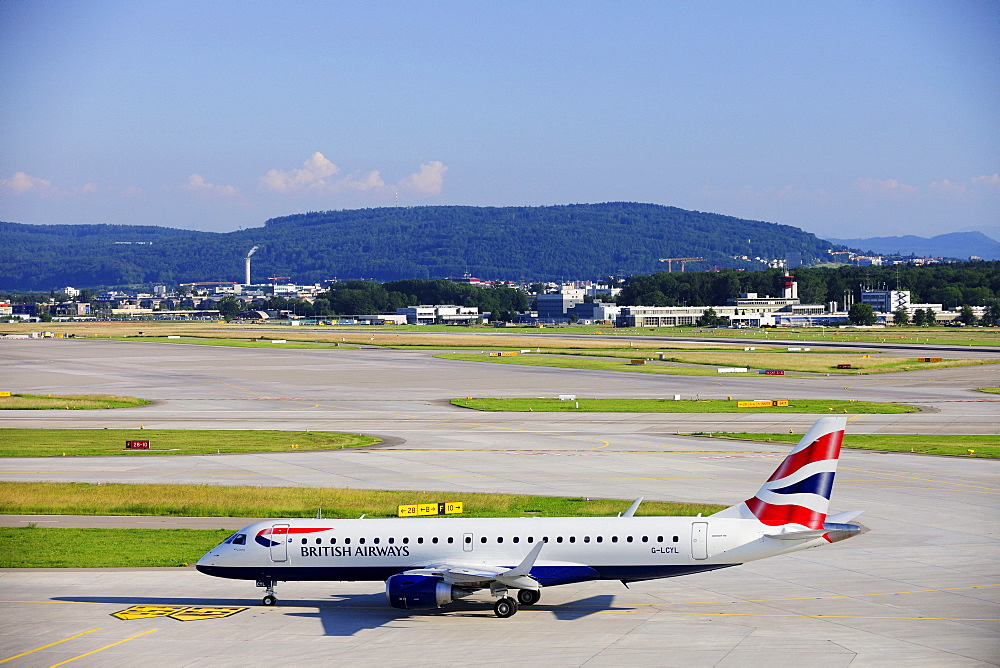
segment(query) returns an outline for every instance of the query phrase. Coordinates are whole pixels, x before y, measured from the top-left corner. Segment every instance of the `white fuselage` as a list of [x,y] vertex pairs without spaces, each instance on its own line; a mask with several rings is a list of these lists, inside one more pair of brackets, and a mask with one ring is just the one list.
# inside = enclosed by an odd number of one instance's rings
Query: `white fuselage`
[[531,576],[543,586],[598,579],[633,581],[674,576],[725,567],[828,543],[823,537],[781,541],[764,535],[775,530],[755,520],[711,517],[623,517],[619,518],[522,518],[498,519],[430,518],[341,520],[313,519],[272,520],[251,525],[237,533],[246,539],[222,543],[198,561],[198,570],[219,577],[261,580],[384,580],[394,574],[444,563],[453,564],[513,567],[522,561],[539,540],[546,543],[531,569]]

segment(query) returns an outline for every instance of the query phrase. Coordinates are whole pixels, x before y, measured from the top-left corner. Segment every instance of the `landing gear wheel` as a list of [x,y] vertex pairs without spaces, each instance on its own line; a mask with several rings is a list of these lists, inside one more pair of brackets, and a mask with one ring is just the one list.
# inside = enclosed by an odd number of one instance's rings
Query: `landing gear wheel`
[[539,601],[541,594],[539,590],[519,589],[517,595],[517,602],[521,605],[533,605]]
[[508,618],[512,616],[516,613],[518,608],[517,603],[515,600],[509,597],[502,597],[495,602],[494,609],[496,616],[500,618]]
[[271,594],[266,594],[262,599],[262,604],[265,606],[273,606],[276,604],[277,600],[275,596]]

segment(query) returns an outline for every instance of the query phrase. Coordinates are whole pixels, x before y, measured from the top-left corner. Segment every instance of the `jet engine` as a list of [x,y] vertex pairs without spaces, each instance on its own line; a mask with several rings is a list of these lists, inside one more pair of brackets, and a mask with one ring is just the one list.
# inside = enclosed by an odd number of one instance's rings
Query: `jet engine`
[[393,607],[403,609],[424,609],[437,608],[458,598],[462,598],[471,594],[470,590],[458,588],[444,582],[439,577],[420,575],[395,574],[386,580],[386,594],[389,604]]

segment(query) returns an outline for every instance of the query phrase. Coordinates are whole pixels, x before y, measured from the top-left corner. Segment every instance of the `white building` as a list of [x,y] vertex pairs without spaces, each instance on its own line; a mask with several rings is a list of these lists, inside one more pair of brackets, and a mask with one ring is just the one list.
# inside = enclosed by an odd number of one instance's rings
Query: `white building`
[[417,306],[396,309],[396,315],[405,316],[407,324],[434,324],[438,322],[445,324],[468,324],[482,317],[477,307],[467,307],[451,305],[421,305]]

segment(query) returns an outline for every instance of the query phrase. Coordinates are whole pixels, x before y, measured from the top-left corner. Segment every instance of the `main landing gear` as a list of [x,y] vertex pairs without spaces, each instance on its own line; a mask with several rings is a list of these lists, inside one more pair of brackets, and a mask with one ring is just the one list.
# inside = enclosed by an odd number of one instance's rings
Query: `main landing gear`
[[514,615],[518,611],[519,605],[533,605],[539,601],[541,594],[539,590],[519,589],[514,598],[508,596],[506,591],[498,590],[495,595],[499,593],[500,597],[494,604],[494,611],[497,617],[502,618],[508,618]]
[[541,594],[540,590],[520,589],[517,593],[517,600],[520,605],[533,605],[539,601]]
[[508,618],[514,615],[518,609],[518,604],[513,598],[505,596],[497,600],[494,606],[494,611],[497,617],[502,618]]
[[276,582],[268,580],[258,580],[255,584],[259,587],[265,588],[265,595],[262,599],[262,605],[267,606],[276,606],[277,600],[274,590]]

